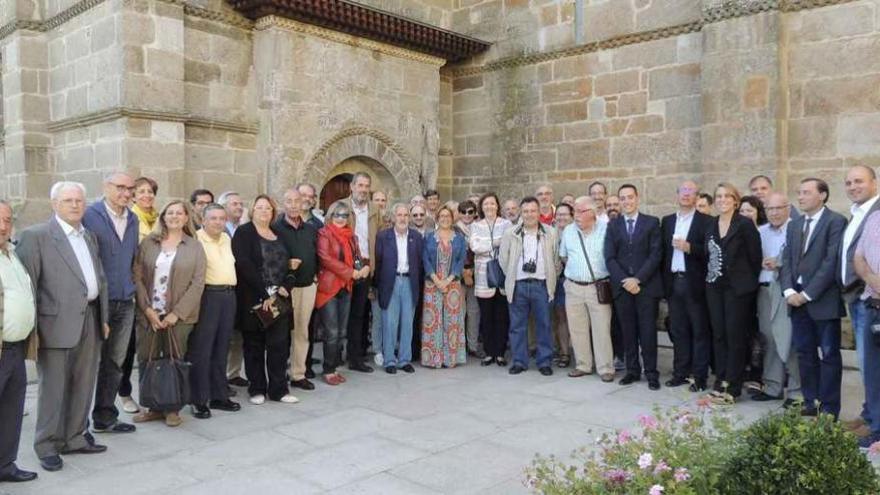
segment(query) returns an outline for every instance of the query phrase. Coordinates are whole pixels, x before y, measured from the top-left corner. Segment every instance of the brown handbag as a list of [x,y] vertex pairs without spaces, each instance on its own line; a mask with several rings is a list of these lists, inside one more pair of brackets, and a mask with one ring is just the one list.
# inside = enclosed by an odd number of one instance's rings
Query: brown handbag
[[613,300],[612,288],[610,280],[608,277],[598,280],[597,281],[588,255],[585,246],[581,232],[578,232],[578,236],[585,259],[592,279],[596,289],[598,302],[601,304],[611,304]]

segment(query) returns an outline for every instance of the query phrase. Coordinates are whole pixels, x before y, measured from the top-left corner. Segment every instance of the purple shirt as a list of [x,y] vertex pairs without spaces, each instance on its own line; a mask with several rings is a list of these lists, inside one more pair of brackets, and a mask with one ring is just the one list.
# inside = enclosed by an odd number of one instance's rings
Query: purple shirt
[[[871,271],[876,274],[880,274],[880,212],[874,212],[865,221],[863,231],[856,249],[856,254],[860,255],[864,257]],[[865,300],[872,297],[876,297],[877,295],[870,285],[866,285],[861,299]]]

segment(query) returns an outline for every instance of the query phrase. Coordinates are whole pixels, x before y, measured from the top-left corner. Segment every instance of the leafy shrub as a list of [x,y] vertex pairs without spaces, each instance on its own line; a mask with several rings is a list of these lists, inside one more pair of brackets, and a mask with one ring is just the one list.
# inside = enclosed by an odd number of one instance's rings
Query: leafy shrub
[[797,411],[769,415],[747,427],[739,436],[741,440],[724,466],[720,477],[722,493],[733,495],[748,495],[770,493],[775,495],[836,494],[858,495],[880,493],[880,485],[874,469],[867,457],[859,451],[855,437],[847,432],[829,415],[822,415],[814,421],[801,419]]

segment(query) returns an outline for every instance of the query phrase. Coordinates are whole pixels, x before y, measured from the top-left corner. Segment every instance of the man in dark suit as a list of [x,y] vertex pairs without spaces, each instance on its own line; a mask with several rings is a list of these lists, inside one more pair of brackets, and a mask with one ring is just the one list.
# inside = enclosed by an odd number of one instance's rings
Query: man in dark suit
[[669,306],[670,325],[669,330],[674,349],[673,376],[665,385],[673,388],[687,383],[691,376],[694,380],[690,388],[695,392],[706,389],[711,350],[711,338],[705,299],[706,264],[704,252],[704,239],[710,220],[708,216],[696,211],[695,206],[699,189],[696,183],[690,180],[682,182],[677,191],[679,211],[663,218],[662,225],[663,264],[662,269],[665,295]]
[[[412,355],[412,343],[415,308],[421,295],[422,253],[424,241],[422,235],[409,227],[409,209],[404,203],[397,203],[393,208],[394,227],[380,231],[376,236],[373,281],[378,293],[379,305],[382,311],[383,333],[382,337],[384,366],[387,373],[395,374],[398,368],[412,374],[415,370],[411,363]],[[399,351],[395,357],[395,346]]]
[[60,454],[88,454],[105,452],[106,446],[96,444],[88,430],[88,416],[95,388],[101,339],[109,336],[107,283],[98,253],[97,240],[81,224],[86,205],[84,185],[73,182],[60,182],[53,185],[50,194],[54,216],[47,222],[33,226],[23,231],[16,251],[34,283],[37,296],[37,324],[40,343],[37,365],[41,380],[39,394],[34,448],[43,468],[50,472],[59,470],[64,466]]
[[[825,206],[829,196],[829,187],[822,179],[808,178],[801,181],[798,191],[798,201],[803,214],[792,222],[787,231],[780,282],[791,315],[794,345],[797,352],[805,404],[802,415],[816,415],[818,402],[821,411],[837,416],[840,410],[840,394],[842,374],[842,363],[840,349],[841,318],[845,313],[836,276],[838,254],[847,219]],[[822,349],[821,362],[816,348]]]
[[[855,251],[864,230],[865,220],[874,212],[880,210],[880,204],[876,174],[872,168],[864,165],[856,165],[849,170],[845,179],[846,194],[852,203],[850,208],[851,216],[843,235],[839,257],[840,263],[837,275],[843,298],[848,307],[854,333],[858,363],[864,379],[865,361],[865,351],[861,334],[867,309],[860,299],[866,285],[854,270]],[[869,408],[866,400],[858,418],[844,422],[844,426],[861,436],[871,433]]]
[[[605,256],[612,283],[614,302],[623,332],[627,373],[619,383],[627,385],[640,380],[643,366],[650,390],[658,390],[660,386],[657,368],[657,338],[656,321],[658,301],[663,294],[662,284],[658,271],[662,256],[660,219],[639,212],[639,197],[637,187],[626,183],[617,190],[621,205],[621,215],[609,223],[605,241]],[[639,358],[640,348],[642,360],[640,365]]]

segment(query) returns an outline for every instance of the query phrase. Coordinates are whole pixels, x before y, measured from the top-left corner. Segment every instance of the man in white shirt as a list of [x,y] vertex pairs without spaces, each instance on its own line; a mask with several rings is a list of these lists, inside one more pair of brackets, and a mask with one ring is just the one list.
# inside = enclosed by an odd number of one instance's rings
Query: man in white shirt
[[[352,213],[349,217],[349,225],[354,232],[359,253],[359,262],[366,266],[370,266],[375,257],[375,239],[381,223],[381,214],[370,202],[371,178],[366,172],[358,172],[353,175],[350,185],[351,196],[345,200],[350,206]],[[365,336],[369,326],[368,309],[370,305],[368,295],[370,286],[369,277],[358,281],[353,285],[348,326],[348,339],[346,347],[349,369],[370,374],[374,369],[364,363],[365,347]]]

